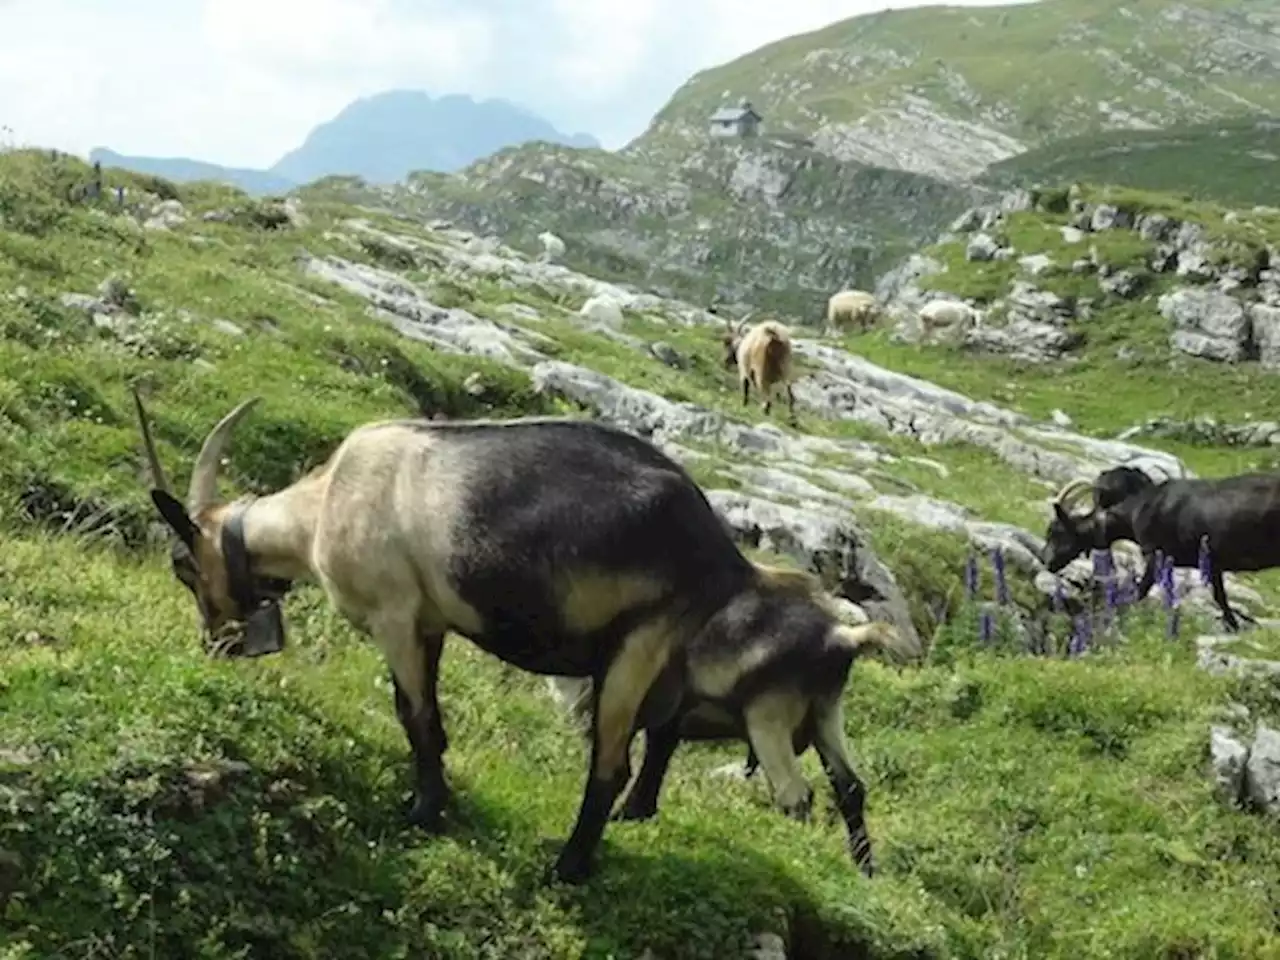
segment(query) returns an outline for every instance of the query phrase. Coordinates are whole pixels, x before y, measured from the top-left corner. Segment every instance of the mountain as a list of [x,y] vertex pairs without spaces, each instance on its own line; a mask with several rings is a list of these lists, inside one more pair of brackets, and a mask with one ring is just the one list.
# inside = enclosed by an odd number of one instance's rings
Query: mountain
[[1280,9],[1270,0],[1041,0],[1035,3],[996,7],[919,7],[864,15],[773,43],[694,76],[678,90],[635,146],[681,150],[702,142],[709,115],[722,104],[748,98],[763,117],[763,130],[811,136],[818,149],[830,155],[952,179],[973,178],[990,164],[1063,137],[1121,128],[1160,128],[1280,109]]
[[454,171],[506,147],[536,141],[580,147],[599,147],[595,138],[586,133],[564,134],[544,119],[503,99],[476,100],[459,94],[434,98],[419,91],[395,90],[354,101],[332,119],[315,128],[300,145],[266,171],[230,168],[191,159],[125,156],[101,147],[91,153],[91,160],[182,182],[206,179],[231,183],[255,195],[282,193],[302,184],[331,175],[357,176],[375,183],[391,183],[416,170]]
[[[939,261],[932,285],[978,299],[1011,298],[1016,279],[1092,302],[1090,314],[1059,319],[1086,339],[1069,359],[1011,360],[969,342],[900,344],[888,329],[829,337],[795,327],[797,423],[742,399],[720,346],[721,320],[692,305],[525,259],[496,241],[348,205],[264,201],[107,170],[107,186],[128,186],[129,203],[72,199],[89,168],[36,150],[0,153],[0,912],[0,956],[84,956],[90,942],[117,956],[408,957],[916,958],[1034,957],[1055,960],[1278,956],[1277,634],[1263,620],[1280,595],[1275,572],[1226,577],[1233,604],[1260,618],[1259,628],[1225,638],[1193,568],[1179,572],[1176,610],[1130,597],[1138,551],[1117,543],[1110,591],[1084,555],[1067,567],[1058,592],[1038,559],[1055,489],[1126,458],[1207,475],[1275,467],[1280,380],[1260,354],[1229,363],[1224,346],[1247,347],[1277,283],[1231,249],[1251,236],[1274,248],[1280,229],[1267,215],[1089,186],[1078,196],[1044,192],[1026,209],[967,212],[953,239],[919,252]],[[222,494],[265,494],[311,472],[358,423],[405,417],[587,416],[644,436],[685,465],[751,559],[812,571],[850,617],[888,621],[923,638],[926,656],[899,667],[860,657],[842,700],[879,872],[870,882],[855,869],[815,752],[800,758],[817,803],[807,824],[770,809],[766,776],[740,781],[743,744],[681,746],[654,820],[608,825],[595,877],[571,893],[540,887],[551,837],[565,837],[588,773],[582,732],[547,694],[546,679],[507,666],[453,635],[439,673],[452,801],[440,837],[404,825],[412,769],[383,655],[301,577],[284,602],[289,647],[247,664],[208,656],[156,521],[130,388],[147,403],[161,462],[181,493],[207,430],[246,396],[261,397],[223,453]],[[1109,292],[1124,270],[1187,301],[1216,305],[1203,331],[1163,317],[1157,299]],[[618,327],[593,324],[577,310],[600,289],[624,304]],[[968,259],[980,232],[1018,256]],[[1154,213],[1189,226],[1169,242],[1142,235],[1171,227]],[[1074,273],[1071,256],[1096,260],[1096,270]],[[1188,355],[1216,342],[1220,360]],[[1143,447],[1115,439],[1138,429]]]
[[116,167],[161,177],[178,182],[209,180],[229,183],[253,195],[276,194],[285,193],[297,186],[295,182],[272,172],[252,169],[227,167],[188,158],[165,158],[122,155],[101,146],[90,151],[90,162],[99,162],[105,167]]
[[1174,127],[1166,130],[1113,130],[1056,141],[992,165],[978,180],[997,187],[1059,182],[1105,182],[1143,189],[1184,193],[1196,198],[1240,205],[1280,205],[1280,190],[1276,189],[1280,170],[1280,119],[1275,116]]
[[502,99],[475,100],[462,94],[435,98],[418,91],[398,90],[360,99],[343,109],[336,117],[314,129],[301,146],[287,154],[271,168],[273,173],[303,184],[331,174],[357,175],[373,183],[392,183],[417,170],[456,171],[504,147],[535,141],[582,147],[599,147],[597,140],[587,134],[564,135],[543,118]]

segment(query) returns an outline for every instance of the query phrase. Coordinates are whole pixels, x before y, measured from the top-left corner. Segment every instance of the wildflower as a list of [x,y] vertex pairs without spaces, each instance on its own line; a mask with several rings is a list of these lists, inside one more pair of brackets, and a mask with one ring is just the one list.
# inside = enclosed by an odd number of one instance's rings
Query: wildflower
[[980,639],[983,644],[988,644],[992,641],[994,634],[994,624],[992,615],[989,610],[984,609],[980,614],[979,623]]
[[971,601],[975,599],[978,591],[978,581],[979,577],[977,559],[973,552],[970,551],[966,561],[964,577],[965,587],[965,595],[967,600]]
[[996,601],[1001,605],[1006,605],[1009,601],[1009,595],[1005,572],[1005,560],[1001,546],[996,546],[991,553],[996,582]]
[[1083,613],[1075,617],[1072,637],[1068,647],[1068,655],[1077,656],[1086,651],[1092,638],[1092,625],[1088,616]]
[[1113,555],[1108,547],[1100,550],[1094,550],[1092,555],[1094,576],[1098,579],[1106,579],[1112,577],[1115,571]]
[[1177,598],[1174,574],[1174,564],[1172,558],[1164,558],[1164,563],[1159,572],[1159,577],[1164,597],[1164,604],[1167,609],[1171,609],[1175,606]]
[[1201,585],[1210,586],[1212,582],[1212,562],[1208,535],[1203,535],[1200,539],[1200,545],[1198,561],[1198,566]]

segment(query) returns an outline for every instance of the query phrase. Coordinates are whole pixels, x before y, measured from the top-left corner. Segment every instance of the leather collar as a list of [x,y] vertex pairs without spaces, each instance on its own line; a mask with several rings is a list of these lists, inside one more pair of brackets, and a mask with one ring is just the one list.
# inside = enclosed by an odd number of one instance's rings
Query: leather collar
[[244,517],[248,505],[232,507],[222,527],[221,536],[221,546],[228,576],[228,589],[240,612],[241,619],[245,619],[265,602],[278,601],[292,586],[292,581],[273,578],[255,576],[252,570],[252,561],[246,546],[244,536]]

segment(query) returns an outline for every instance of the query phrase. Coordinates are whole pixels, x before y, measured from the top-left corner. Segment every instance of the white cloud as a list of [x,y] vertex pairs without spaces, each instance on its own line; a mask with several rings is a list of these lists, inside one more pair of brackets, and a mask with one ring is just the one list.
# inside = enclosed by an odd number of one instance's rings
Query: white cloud
[[185,155],[233,165],[267,166],[354,98],[397,87],[506,97],[540,112],[567,132],[588,130],[613,147],[638,134],[675,89],[692,74],[784,36],[885,7],[884,0],[364,0],[135,0],[109,5],[97,0],[6,0],[0,3],[0,126],[12,127],[21,141],[85,152],[96,144],[130,153]]

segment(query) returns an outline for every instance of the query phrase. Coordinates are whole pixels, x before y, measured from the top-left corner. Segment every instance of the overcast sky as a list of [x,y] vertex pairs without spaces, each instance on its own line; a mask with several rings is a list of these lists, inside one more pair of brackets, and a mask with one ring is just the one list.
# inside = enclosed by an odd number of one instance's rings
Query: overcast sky
[[[689,75],[779,38],[877,9],[920,5],[906,0],[477,0],[0,0],[0,127],[11,128],[18,143],[53,146],[81,153],[101,144],[127,154],[186,156],[237,166],[268,166],[354,98],[394,88],[506,97],[545,116],[566,132],[587,131],[614,148],[641,132],[655,111]],[[982,5],[982,0],[951,0],[951,4]]]

